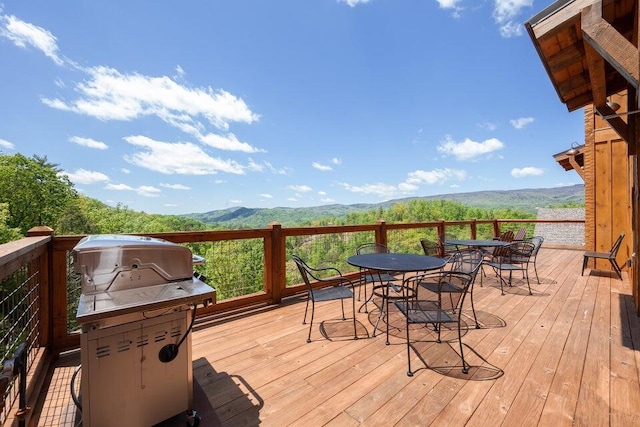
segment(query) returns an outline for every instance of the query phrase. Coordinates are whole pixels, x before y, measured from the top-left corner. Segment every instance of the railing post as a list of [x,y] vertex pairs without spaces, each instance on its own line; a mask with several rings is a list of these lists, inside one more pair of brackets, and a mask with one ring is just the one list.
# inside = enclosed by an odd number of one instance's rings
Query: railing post
[[443,238],[444,238],[445,232],[445,220],[441,219],[438,224],[437,227],[437,229],[438,239]]
[[471,235],[471,239],[477,239],[477,219],[473,218],[472,220],[471,218],[470,229]]
[[499,237],[501,233],[500,232],[500,228],[499,221],[496,219],[494,219],[493,222],[493,227],[494,237]]
[[378,220],[376,224],[378,225],[375,232],[375,239],[376,243],[386,246],[388,246],[388,238],[387,234],[386,221],[384,220]]
[[[52,274],[51,266],[53,251],[53,239],[47,244],[47,251],[45,256],[39,257],[37,264],[34,262],[28,268],[34,269],[40,272],[39,277],[40,286],[39,293],[39,304],[40,308],[39,317],[39,346],[50,346],[52,338],[53,324]],[[54,229],[44,226],[30,228],[27,233],[27,237],[46,236],[53,236]],[[29,276],[32,277],[34,271],[29,271]]]
[[279,304],[282,298],[283,292],[286,286],[286,247],[283,236],[281,223],[273,222],[267,226],[271,231],[271,245],[265,245],[265,274],[269,279],[270,284],[266,285],[271,288],[273,304]]

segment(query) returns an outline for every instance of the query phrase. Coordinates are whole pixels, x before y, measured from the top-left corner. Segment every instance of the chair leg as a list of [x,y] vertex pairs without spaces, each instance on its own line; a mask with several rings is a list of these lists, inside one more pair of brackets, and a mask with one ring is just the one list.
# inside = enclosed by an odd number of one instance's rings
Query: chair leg
[[344,308],[344,299],[339,300],[341,301],[342,316],[342,320],[346,320],[346,318]]
[[409,304],[407,301],[407,305],[406,310],[407,310],[406,317],[406,332],[407,352],[408,368],[407,375],[411,377],[413,376],[413,372],[411,368],[411,350],[410,343],[409,322]]
[[458,317],[458,337],[460,348],[460,354],[462,362],[463,367],[462,368],[462,372],[465,374],[469,373],[468,372],[468,368],[464,358],[464,353],[462,339],[460,323],[460,319]]
[[309,304],[310,298],[308,298],[306,303],[305,312],[302,324],[306,324],[307,313]]
[[584,271],[587,265],[588,261],[588,257],[585,255],[583,258],[582,272],[581,275],[584,275]]
[[354,297],[352,299],[353,317],[354,333],[354,339],[357,340],[358,338],[357,332],[356,317],[355,298],[355,294]]
[[469,289],[472,311],[476,325],[476,329],[480,329],[480,327],[477,318],[474,305],[473,292],[473,284],[470,284],[471,288]]
[[615,259],[610,259],[610,261],[620,280],[622,280],[621,269],[617,262],[618,261],[614,258]]
[[314,316],[315,307],[315,303],[312,299],[312,305],[310,322],[309,331],[307,340],[307,344],[311,342],[311,334]]
[[536,276],[536,280],[538,284],[540,284],[539,277],[538,277],[536,261],[534,261],[534,271]]

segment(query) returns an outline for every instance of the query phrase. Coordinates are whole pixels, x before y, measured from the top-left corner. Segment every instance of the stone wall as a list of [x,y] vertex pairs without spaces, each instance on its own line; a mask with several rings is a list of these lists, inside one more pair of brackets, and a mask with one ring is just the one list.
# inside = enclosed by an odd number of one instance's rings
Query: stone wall
[[[584,246],[585,234],[584,224],[574,224],[538,223],[535,227],[534,235],[543,237],[545,243],[569,245]],[[585,219],[585,213],[584,208],[561,208],[557,209],[545,208],[538,208],[537,219]]]

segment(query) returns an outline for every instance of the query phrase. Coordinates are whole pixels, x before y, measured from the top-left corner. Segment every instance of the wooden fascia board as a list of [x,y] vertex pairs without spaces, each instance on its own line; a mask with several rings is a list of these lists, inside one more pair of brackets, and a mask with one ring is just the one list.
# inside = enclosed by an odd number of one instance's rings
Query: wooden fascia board
[[528,21],[527,25],[531,27],[531,33],[535,39],[542,39],[561,30],[566,27],[574,24],[576,20],[580,19],[582,9],[593,4],[597,0],[577,0],[573,1],[568,1],[558,7],[551,5],[550,8],[554,10],[549,13],[545,11]]
[[601,6],[599,10],[596,4],[584,10],[582,16],[582,31],[585,42],[606,61],[632,85],[637,88],[639,87],[640,63],[640,56],[637,47],[632,44],[605,20],[601,16]]

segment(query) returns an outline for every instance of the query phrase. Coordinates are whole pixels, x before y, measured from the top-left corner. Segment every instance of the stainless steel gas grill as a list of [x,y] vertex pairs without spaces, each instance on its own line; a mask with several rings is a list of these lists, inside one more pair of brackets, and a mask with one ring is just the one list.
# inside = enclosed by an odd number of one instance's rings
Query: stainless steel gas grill
[[81,294],[76,319],[82,327],[81,344],[81,408],[84,427],[109,426],[150,426],[181,413],[192,410],[193,388],[190,332],[198,304],[207,304],[215,300],[215,290],[193,274],[194,257],[188,248],[160,239],[139,236],[119,235],[92,235],[82,239],[73,250],[74,269],[81,277]]

